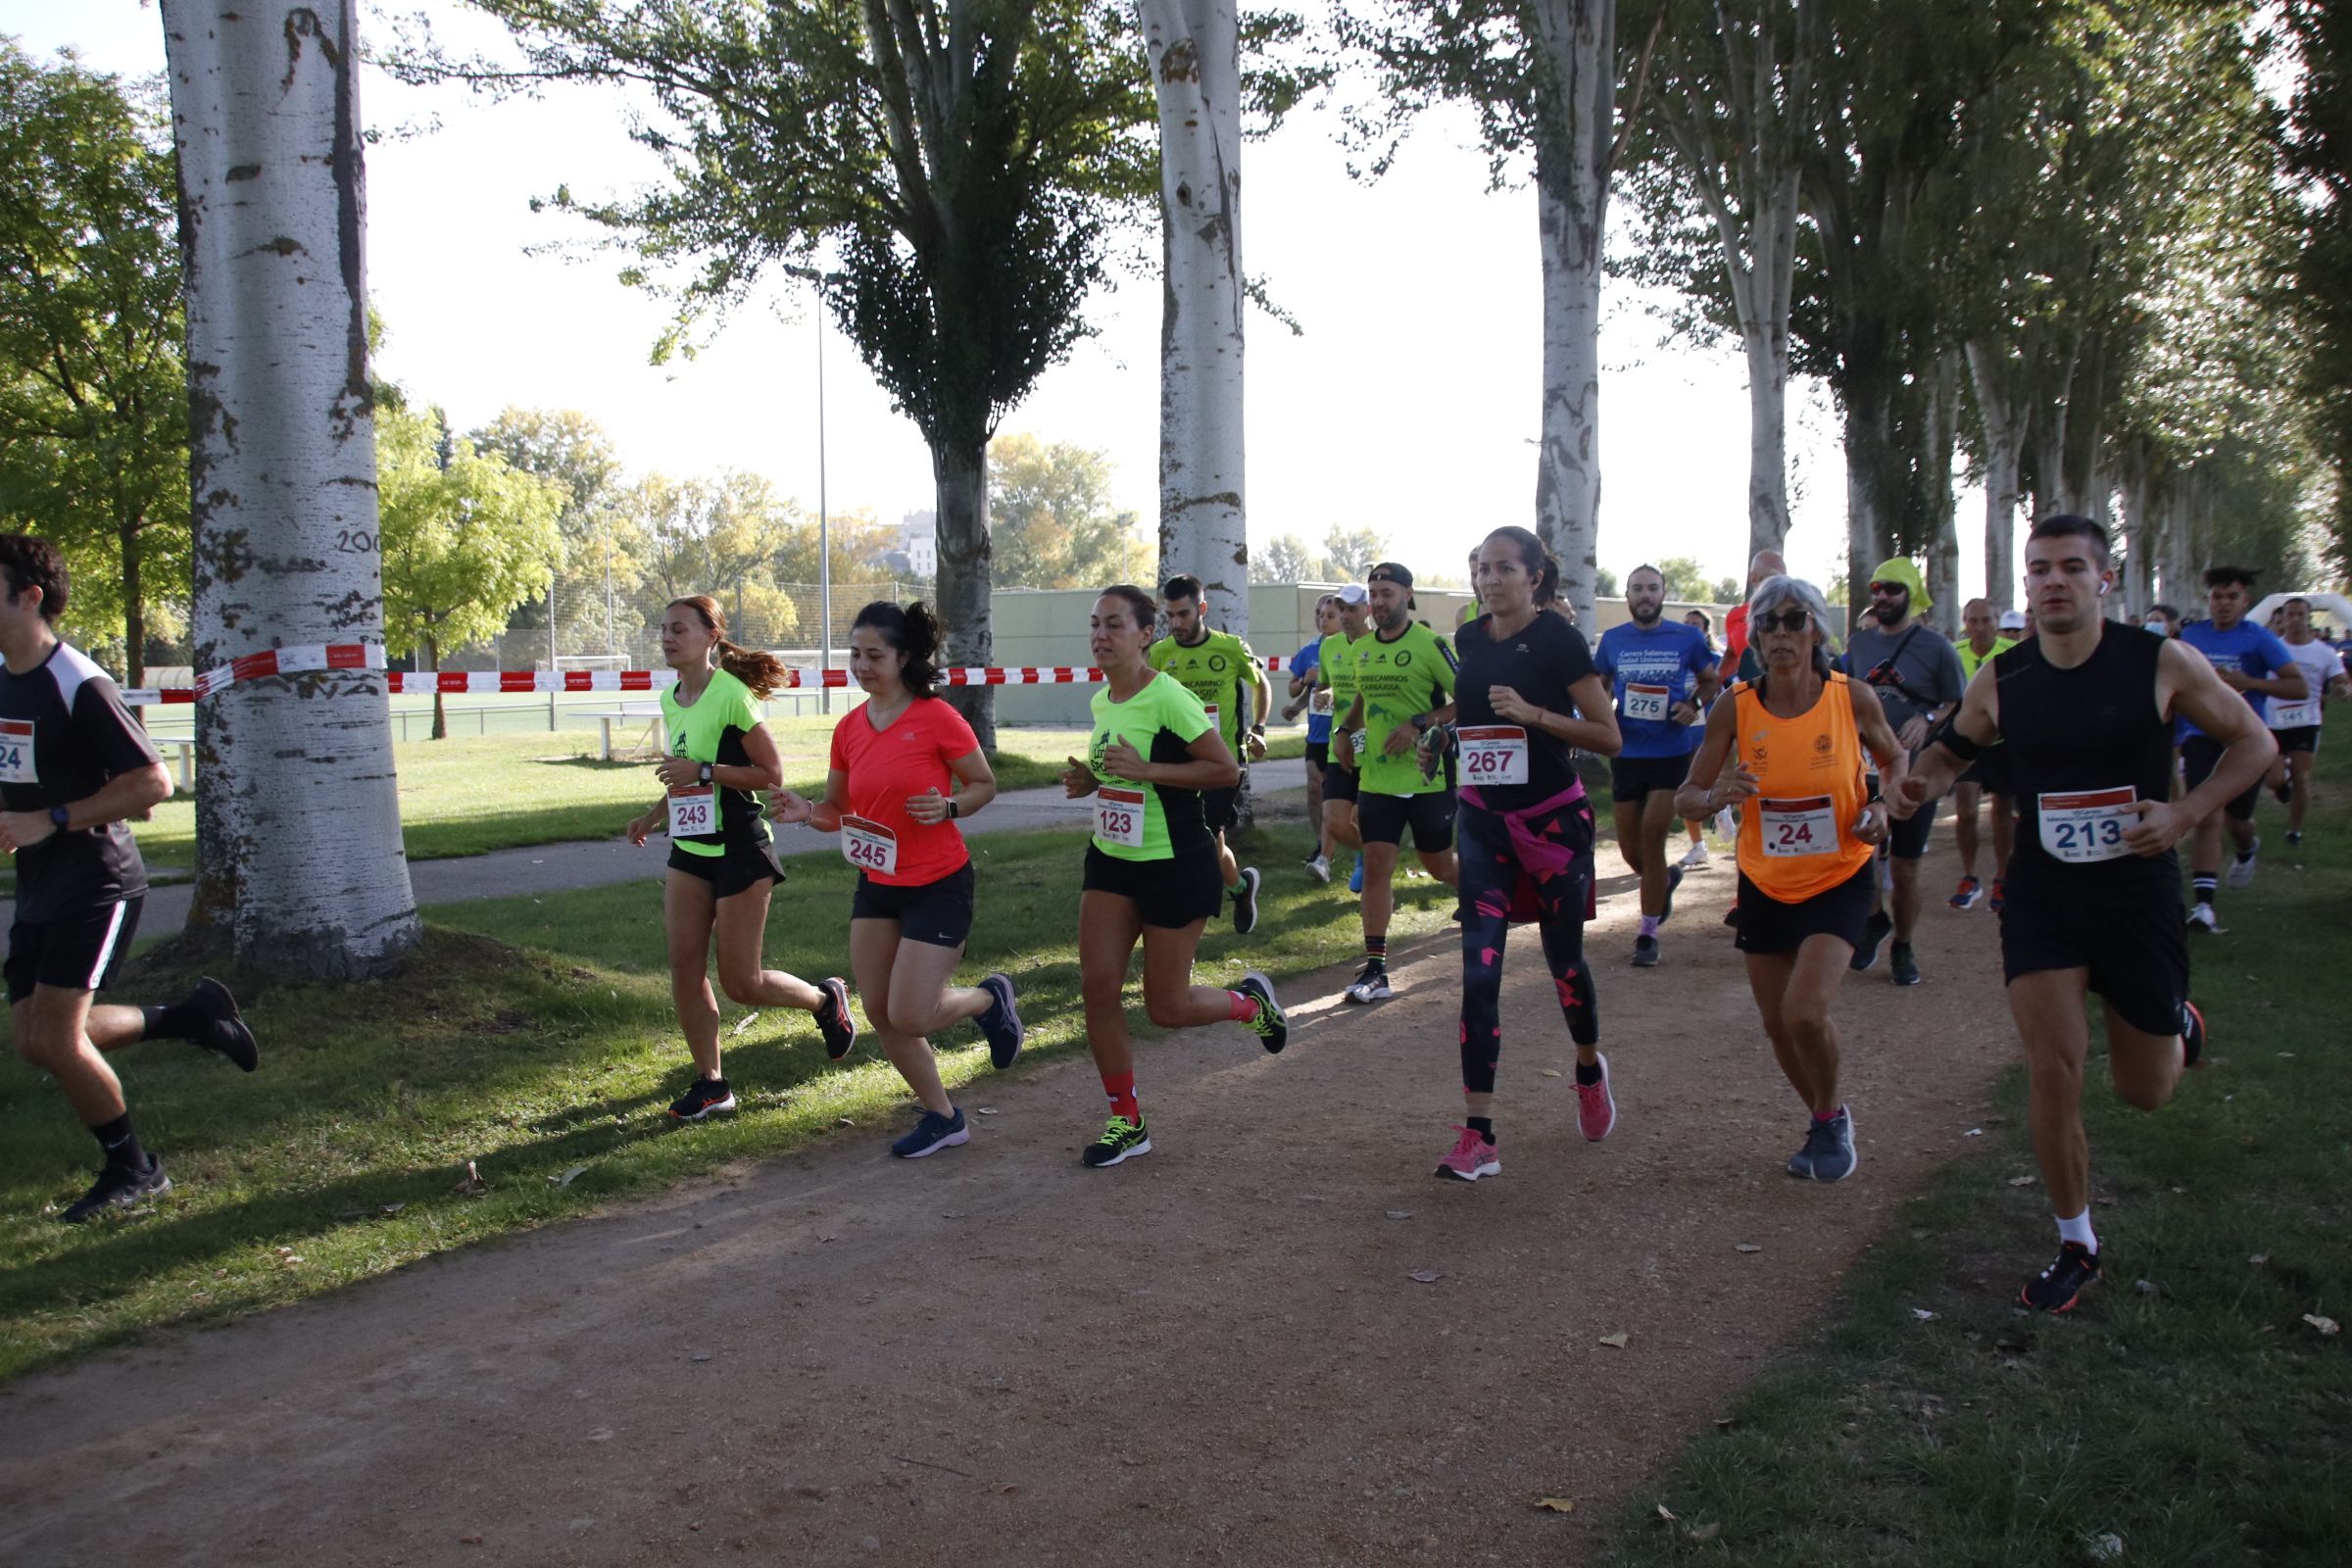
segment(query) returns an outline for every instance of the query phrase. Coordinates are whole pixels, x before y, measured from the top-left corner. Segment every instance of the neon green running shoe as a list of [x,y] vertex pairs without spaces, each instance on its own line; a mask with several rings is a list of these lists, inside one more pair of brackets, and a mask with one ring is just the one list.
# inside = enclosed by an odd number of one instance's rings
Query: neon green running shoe
[[1111,1115],[1101,1138],[1084,1151],[1081,1161],[1089,1168],[1112,1167],[1132,1156],[1150,1152],[1152,1147],[1147,1130],[1141,1121],[1131,1121],[1121,1115]]

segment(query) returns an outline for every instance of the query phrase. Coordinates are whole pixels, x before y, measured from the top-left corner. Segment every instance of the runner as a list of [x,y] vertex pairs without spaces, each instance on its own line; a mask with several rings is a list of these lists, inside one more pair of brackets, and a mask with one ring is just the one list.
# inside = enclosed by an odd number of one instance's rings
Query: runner
[[[1685,822],[1690,846],[1677,864],[1686,871],[1707,865],[1712,858],[1705,837],[1706,822],[1696,818],[1688,818]],[[1708,644],[1711,651],[1715,651],[1712,617],[1703,610],[1690,609],[1682,616],[1684,624],[1693,627]],[[1694,723],[1684,730],[1690,752],[1694,752],[1703,739],[1704,723]],[[1717,674],[1720,679],[1720,655]]]
[[1358,767],[1356,812],[1365,860],[1361,911],[1366,956],[1356,978],[1342,994],[1348,1002],[1367,1004],[1394,996],[1386,965],[1388,930],[1394,909],[1394,877],[1403,836],[1409,827],[1421,865],[1435,880],[1457,887],[1458,872],[1452,848],[1454,799],[1444,774],[1419,754],[1422,735],[1453,717],[1454,656],[1447,642],[1411,617],[1413,575],[1401,564],[1382,562],[1366,574],[1374,633],[1353,646],[1355,696],[1341,728],[1357,733],[1357,753],[1348,765]]
[[884,1053],[924,1107],[916,1127],[890,1146],[894,1155],[913,1159],[969,1141],[968,1121],[945,1092],[928,1035],[967,1019],[976,1020],[990,1047],[992,1066],[1003,1071],[1018,1056],[1024,1033],[1010,977],[992,972],[973,988],[950,984],[974,921],[975,871],[957,824],[993,800],[998,790],[993,770],[966,719],[936,693],[939,626],[925,606],[876,601],[860,609],[851,628],[849,672],[868,697],[835,724],[824,797],[814,804],[787,788],[770,792],[769,816],[842,836],[842,853],[859,874],[851,904],[850,950],[858,991]]
[[1081,1156],[1087,1167],[1111,1167],[1152,1149],[1135,1090],[1134,1055],[1123,1005],[1124,983],[1138,940],[1144,947],[1144,997],[1150,1021],[1163,1029],[1240,1021],[1276,1054],[1288,1043],[1286,1018],[1265,974],[1250,970],[1234,992],[1192,984],[1193,962],[1205,921],[1222,904],[1216,850],[1201,804],[1204,792],[1236,786],[1241,766],[1200,701],[1181,682],[1152,668],[1148,656],[1154,622],[1154,602],[1142,588],[1123,584],[1105,589],[1092,608],[1090,651],[1106,683],[1092,696],[1093,731],[1087,760],[1070,758],[1062,779],[1069,798],[1096,796],[1094,832],[1086,857],[1079,928],[1082,1000],[1090,1048],[1111,1108],[1104,1132]]
[[[2251,568],[2221,564],[2205,572],[2210,619],[2184,624],[2179,638],[2203,653],[2228,686],[2241,693],[2257,718],[2266,720],[2269,698],[2300,703],[2309,698],[2303,671],[2278,636],[2244,619],[2257,573]],[[2221,880],[2222,841],[2225,823],[2235,852],[2227,879],[2231,889],[2247,887],[2254,878],[2260,844],[2252,823],[2261,782],[2259,777],[2227,800],[2222,811],[2197,818],[2190,852],[2194,902],[2185,918],[2191,933],[2212,934],[2220,930],[2215,904]],[[2200,726],[2193,714],[2184,714],[2180,734],[2183,781],[2193,795],[2218,764],[2226,744]]]
[[[2079,1106],[2089,1048],[2086,996],[2101,994],[2111,1078],[2125,1102],[2148,1111],[2163,1105],[2205,1047],[2205,1022],[2187,998],[2188,965],[2174,847],[2195,821],[2258,782],[2274,749],[2266,728],[2208,662],[2173,641],[2101,618],[2100,600],[2114,584],[2105,531],[2087,517],[2060,514],[2035,523],[2025,546],[2026,585],[2035,611],[2036,638],[1998,656],[1972,680],[1962,709],[1922,755],[1916,773],[1893,795],[1896,811],[1915,810],[1995,739],[2004,743],[2022,815],[2009,902],[1999,920],[2009,1004],[2027,1054],[2034,1147],[2061,1238],[2057,1258],[2020,1291],[2025,1307],[2063,1313],[2102,1272],[2102,1253],[2090,1221],[2089,1156]],[[2183,801],[2169,803],[2171,720],[2186,714],[2221,753]]]
[[[1899,558],[1883,563],[1871,576],[1869,618],[1852,632],[1841,667],[1875,689],[1906,754],[1913,754],[1957,706],[1967,685],[1956,650],[1925,620],[1932,604],[1914,564]],[[1850,962],[1858,972],[1875,966],[1881,942],[1891,934],[1891,980],[1901,987],[1921,982],[1911,941],[1920,906],[1919,870],[1936,815],[1931,806],[1891,829],[1885,851],[1892,895],[1887,900],[1875,878],[1872,885],[1873,914]]]
[[2299,849],[2308,806],[2311,775],[2324,717],[2324,705],[2328,698],[2343,700],[2349,685],[2341,655],[2313,633],[2309,601],[2299,597],[2288,600],[2283,607],[2286,650],[2304,674],[2308,695],[2300,701],[2282,700],[2271,702],[2267,718],[2281,754],[2273,769],[2279,795],[2288,808],[2289,825],[2286,837],[2289,847]]
[[2178,635],[2182,620],[2177,608],[2160,603],[2151,606],[2142,618],[2143,628],[2159,635],[2170,638]]
[[[1961,774],[1955,785],[1955,835],[1962,870],[1956,891],[1947,902],[1953,909],[1973,908],[1984,896],[1977,871],[1980,842],[1978,809],[1981,796],[1990,795],[1993,853],[1992,909],[1997,913],[2005,900],[2005,877],[2013,847],[2015,813],[1998,768],[2005,759],[1996,746],[1986,751]],[[1989,601],[1980,598],[1968,601],[1963,610],[1964,640],[1956,648],[1965,678],[1970,680],[1984,663],[2016,644],[1996,630],[2014,612],[2001,613],[1997,618]]]
[[1686,815],[1744,802],[1738,847],[1737,939],[1762,1021],[1782,1070],[1812,1112],[1804,1146],[1787,1164],[1790,1176],[1826,1182],[1843,1181],[1858,1165],[1852,1115],[1839,1094],[1840,1042],[1831,1010],[1870,916],[1876,879],[1875,847],[1887,837],[1887,809],[1867,784],[1865,752],[1882,779],[1900,783],[1907,761],[1874,688],[1832,669],[1833,620],[1817,587],[1781,574],[1759,583],[1749,598],[1751,649],[1766,668],[1756,680],[1740,682],[1709,714],[1705,738],[1675,800]]
[[[1149,645],[1152,667],[1174,675],[1200,701],[1233,755],[1260,761],[1265,754],[1265,725],[1271,690],[1264,670],[1247,644],[1231,634],[1208,630],[1202,617],[1202,585],[1198,577],[1183,573],[1163,584],[1164,612],[1171,635]],[[1227,844],[1227,831],[1236,823],[1241,777],[1232,785],[1201,792],[1205,819],[1214,839],[1223,885],[1233,902],[1233,927],[1237,934],[1249,934],[1256,925],[1260,873],[1253,867],[1241,867]]]
[[1458,608],[1456,613],[1456,629],[1467,624],[1484,612],[1485,608],[1477,585],[1481,550],[1473,549],[1468,556],[1468,568],[1471,590],[1469,600]]
[[1353,759],[1363,743],[1361,733],[1338,721],[1350,713],[1354,700],[1355,646],[1370,635],[1367,589],[1357,584],[1348,584],[1337,590],[1339,630],[1324,637],[1318,649],[1317,681],[1334,716],[1331,745],[1323,780],[1323,825],[1327,842],[1355,850],[1354,865],[1348,884],[1350,893],[1361,894],[1363,883],[1362,842],[1357,822],[1357,776]]
[[[1748,605],[1744,599],[1726,612],[1724,662],[1737,679],[1752,679],[1762,673],[1761,658],[1751,649],[1748,628]],[[1768,549],[1756,553],[1751,559],[1745,584],[1745,592],[1751,595],[1759,584],[1771,576],[1786,574],[1788,567],[1781,552]]]
[[784,879],[755,792],[781,788],[780,757],[757,705],[786,680],[786,668],[768,654],[741,648],[726,640],[723,611],[707,595],[670,601],[660,631],[662,656],[679,679],[661,696],[669,754],[656,768],[666,795],[625,828],[629,840],[640,847],[659,830],[671,837],[662,906],[673,1000],[696,1070],[695,1079],[667,1109],[672,1118],[693,1121],[736,1108],[736,1100],[721,1070],[717,1006],[708,972],[715,946],[720,989],[743,1005],[811,1011],[833,1060],[847,1055],[858,1032],[843,980],[831,976],[818,985],[761,965],[765,922],[773,885]]
[[111,1208],[125,1210],[172,1189],[161,1160],[144,1149],[131,1123],[122,1087],[103,1055],[143,1040],[176,1039],[214,1051],[249,1073],[258,1065],[258,1047],[224,985],[206,977],[177,1003],[159,1006],[92,1005],[92,994],[109,985],[131,948],[147,886],[142,858],[125,823],[172,795],[171,775],[110,676],[54,630],[71,598],[70,574],[62,554],[44,539],[0,533],[0,848],[13,854],[17,887],[5,967],[14,1045],[19,1057],[52,1076],[102,1151],[102,1168],[91,1186],[59,1216],[75,1225]]
[[1328,764],[1332,708],[1329,692],[1319,682],[1321,642],[1339,631],[1340,623],[1338,595],[1326,593],[1317,599],[1314,612],[1318,635],[1299,649],[1289,666],[1289,692],[1292,700],[1282,710],[1286,721],[1295,720],[1302,710],[1306,713],[1305,772],[1308,819],[1318,837],[1314,852],[1305,862],[1305,869],[1323,883],[1329,883],[1331,835],[1325,823],[1323,775]]
[[1593,896],[1594,814],[1571,760],[1574,747],[1612,756],[1621,740],[1608,696],[1581,632],[1562,616],[1544,612],[1556,595],[1558,569],[1532,531],[1507,526],[1487,537],[1474,577],[1485,613],[1461,629],[1457,742],[1464,782],[1459,792],[1463,973],[1460,1041],[1466,1123],[1434,1174],[1468,1181],[1501,1172],[1492,1107],[1501,1042],[1499,1000],[1508,924],[1534,919],[1576,1052],[1580,1129],[1589,1141],[1605,1139],[1616,1120],[1606,1058],[1598,1052],[1597,995],[1582,947]]
[[1655,967],[1660,957],[1657,930],[1671,914],[1673,895],[1685,871],[1667,860],[1666,840],[1675,818],[1673,798],[1687,777],[1690,756],[1689,729],[1699,721],[1721,685],[1717,657],[1703,634],[1686,624],[1663,620],[1665,585],[1657,568],[1644,564],[1630,572],[1624,585],[1631,621],[1603,631],[1593,657],[1600,675],[1612,684],[1623,748],[1611,765],[1611,781],[1619,852],[1640,878],[1640,924],[1632,955],[1634,967]]

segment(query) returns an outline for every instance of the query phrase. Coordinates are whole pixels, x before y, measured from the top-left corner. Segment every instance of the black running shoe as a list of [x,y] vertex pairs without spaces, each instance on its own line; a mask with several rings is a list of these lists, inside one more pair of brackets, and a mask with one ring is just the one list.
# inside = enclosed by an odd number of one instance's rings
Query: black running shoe
[[829,1059],[840,1060],[851,1053],[858,1033],[858,1026],[851,1010],[846,983],[838,977],[828,977],[818,984],[823,998],[813,1015],[822,1036]]
[[1232,891],[1233,914],[1233,928],[1236,934],[1247,934],[1253,930],[1257,920],[1257,895],[1260,883],[1260,873],[1253,867],[1244,867],[1241,872],[1242,882]]
[[250,1073],[258,1067],[258,1043],[248,1026],[244,1023],[232,994],[220,981],[205,976],[181,1004],[204,1014],[208,1021],[207,1032],[195,1043],[229,1059],[242,1070]]
[[726,1080],[698,1077],[690,1088],[667,1107],[667,1114],[674,1119],[685,1121],[699,1121],[713,1113],[734,1111],[736,1102]]
[[1661,912],[1658,918],[1661,926],[1672,916],[1674,894],[1684,879],[1686,873],[1683,867],[1678,864],[1669,868],[1668,886]]
[[990,1046],[992,1067],[1000,1071],[1011,1066],[1019,1054],[1025,1038],[1025,1029],[1018,1015],[1013,984],[1007,975],[1000,972],[988,975],[979,984],[994,999],[989,1008],[978,1016],[977,1021]]
[[127,1209],[170,1191],[172,1184],[164,1172],[160,1159],[151,1154],[143,1171],[110,1163],[101,1172],[94,1183],[82,1198],[63,1211],[60,1219],[67,1224],[79,1224],[107,1209]]
[[1890,917],[1882,911],[1872,915],[1866,925],[1862,940],[1857,946],[1849,962],[1849,968],[1856,972],[1865,971],[1875,966],[1878,959],[1880,946],[1892,931],[1893,925]]
[[1889,949],[1891,975],[1893,983],[1899,986],[1915,986],[1921,983],[1921,975],[1915,960],[1912,945],[1904,942],[1894,942]]
[[2025,1283],[2019,1294],[2020,1304],[2034,1310],[2052,1313],[2066,1313],[2078,1304],[2082,1291],[2101,1278],[2102,1271],[2098,1256],[2080,1243],[2063,1242],[2056,1259],[2038,1275]]
[[2191,1002],[2183,1001],[2181,1006],[2182,1020],[2183,1069],[2199,1067],[2207,1042],[2207,1028],[2201,1012]]
[[2287,845],[2291,849],[2299,849],[2303,841],[2303,835],[2301,830],[2290,830],[2285,835]]
[[1148,1133],[1141,1120],[1131,1122],[1125,1117],[1114,1115],[1108,1118],[1103,1134],[1082,1152],[1082,1164],[1089,1168],[1103,1168],[1116,1165],[1131,1157],[1151,1152],[1152,1147]]
[[1257,1004],[1257,1014],[1245,1022],[1245,1027],[1257,1034],[1268,1054],[1279,1054],[1288,1043],[1287,1017],[1275,996],[1270,978],[1258,971],[1248,971],[1238,989],[1244,995],[1252,999]]

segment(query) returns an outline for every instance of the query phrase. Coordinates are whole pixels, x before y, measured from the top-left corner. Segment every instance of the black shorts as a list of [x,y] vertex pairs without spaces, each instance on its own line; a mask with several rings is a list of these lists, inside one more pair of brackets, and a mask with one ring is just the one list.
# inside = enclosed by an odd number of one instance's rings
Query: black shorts
[[[2209,736],[2199,734],[2187,737],[2180,748],[2185,788],[2193,791],[2211,776],[2226,747]],[[2242,822],[2252,820],[2261,785],[2259,778],[2239,795],[2226,803],[2224,809],[2229,817]]]
[[1738,881],[1736,949],[1744,953],[1769,954],[1794,953],[1812,935],[1831,935],[1850,948],[1858,945],[1871,914],[1876,860],[1867,862],[1844,882],[1801,902],[1790,905],[1769,897],[1742,872]]
[[70,991],[97,991],[112,983],[133,942],[143,903],[143,894],[51,921],[17,921],[11,926],[5,968],[8,998],[12,1005],[28,998],[37,984]]
[[2281,755],[2294,753],[2315,754],[2322,726],[2309,725],[2272,731]]
[[1365,793],[1356,800],[1358,833],[1365,844],[1401,845],[1404,832],[1409,828],[1415,849],[1423,854],[1444,852],[1452,848],[1455,796],[1449,791],[1433,791],[1407,796]]
[[1136,861],[1109,856],[1090,842],[1087,852],[1082,882],[1083,891],[1108,893],[1134,902],[1143,925],[1175,930],[1214,916],[1223,907],[1224,892],[1220,862],[1211,846],[1166,859]]
[[700,856],[672,844],[667,863],[669,869],[684,871],[711,884],[714,899],[731,897],[760,885],[784,881],[786,875],[774,856],[772,844],[763,841],[754,844],[729,844],[721,856]]
[[1617,806],[1641,806],[1649,794],[1661,791],[1671,794],[1680,789],[1689,774],[1690,754],[1685,753],[1661,758],[1618,758],[1611,760],[1611,787],[1613,800]]
[[2091,899],[2057,897],[2033,887],[2020,890],[2013,879],[1998,917],[2005,982],[2038,971],[2086,968],[2089,984],[2131,1027],[2157,1037],[2179,1033],[2188,983],[2189,963],[2183,912],[2177,885],[2155,885],[2128,899],[2110,894]]
[[1305,763],[1309,769],[1318,774],[1324,771],[1329,765],[1329,746],[1327,740],[1319,741],[1310,740],[1306,743],[1304,752]]
[[1940,797],[1922,803],[1910,818],[1893,820],[1889,823],[1886,854],[1892,858],[1918,860],[1925,855],[1940,801]]
[[1222,833],[1232,828],[1238,820],[1237,807],[1239,791],[1238,787],[1204,790],[1200,792],[1205,823],[1210,833]]
[[964,947],[974,920],[975,868],[970,861],[944,878],[920,885],[895,885],[876,882],[861,870],[853,896],[851,918],[887,920],[899,923],[902,939],[954,949]]
[[1324,774],[1324,799],[1327,804],[1333,802],[1354,803],[1359,797],[1359,777],[1355,772],[1334,761],[1325,767]]

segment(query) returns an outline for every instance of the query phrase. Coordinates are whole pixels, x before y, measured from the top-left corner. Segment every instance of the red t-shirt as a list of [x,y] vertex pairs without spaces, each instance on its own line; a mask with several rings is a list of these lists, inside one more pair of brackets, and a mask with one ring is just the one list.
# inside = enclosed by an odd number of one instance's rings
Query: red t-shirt
[[1747,642],[1748,606],[1742,602],[1727,612],[1724,622],[1726,643],[1726,652],[1723,663],[1727,671],[1737,668]]
[[896,871],[879,871],[872,845],[863,846],[858,862],[872,881],[893,886],[919,886],[949,877],[969,862],[969,854],[954,820],[920,825],[906,812],[906,800],[933,789],[952,795],[956,783],[949,763],[979,749],[976,736],[964,718],[947,701],[919,697],[884,731],[876,732],[862,705],[848,713],[835,725],[828,766],[846,775],[849,813],[878,824],[895,838]]

